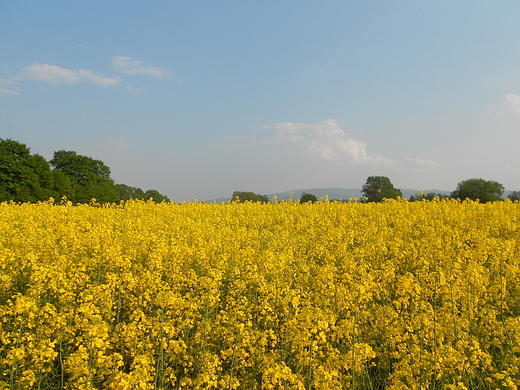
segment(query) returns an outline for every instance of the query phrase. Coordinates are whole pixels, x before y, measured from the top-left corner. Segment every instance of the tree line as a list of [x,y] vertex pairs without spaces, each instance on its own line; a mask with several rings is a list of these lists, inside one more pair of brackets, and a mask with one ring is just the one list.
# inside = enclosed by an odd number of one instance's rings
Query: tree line
[[24,144],[14,140],[0,138],[0,201],[30,202],[45,201],[52,197],[59,203],[64,196],[73,203],[88,203],[93,199],[101,203],[124,201],[132,199],[152,199],[157,202],[169,201],[168,197],[161,194],[156,190],[144,190],[122,184],[116,184],[112,178],[110,168],[100,160],[78,154],[74,151],[68,151],[62,150],[54,152],[53,158],[49,161],[39,154],[31,154],[30,149]]
[[[430,193],[426,194],[420,190],[416,196],[412,195],[409,201],[431,200],[437,197],[441,199],[445,198],[449,198],[462,200],[469,199],[483,203],[503,200],[502,197],[504,190],[504,186],[496,181],[486,180],[479,178],[473,178],[459,182],[455,190],[448,195],[437,193]],[[381,201],[385,198],[393,198],[402,197],[402,193],[399,189],[395,189],[389,178],[382,176],[370,176],[363,187],[362,191],[367,202],[377,202]],[[513,191],[508,197],[511,201],[520,200],[520,191]]]
[[[456,189],[448,195],[439,193],[425,193],[421,191],[410,197],[409,201],[432,200],[437,197],[441,199],[450,198],[462,200],[469,199],[483,203],[503,200],[502,197],[504,190],[503,185],[495,181],[489,181],[479,178],[475,178],[459,182]],[[395,188],[388,177],[382,176],[369,176],[361,191],[363,195],[360,202],[381,202],[385,199],[396,199],[403,196],[401,191]],[[269,200],[266,195],[261,195],[250,192],[235,191],[232,197],[232,201],[244,202],[246,201],[259,202],[268,202]],[[315,195],[303,192],[299,203],[316,202],[317,198]],[[507,197],[513,201],[520,201],[520,191],[514,191]]]
[[[49,161],[39,154],[32,154],[26,145],[14,140],[0,138],[0,201],[30,202],[45,201],[52,197],[59,203],[64,196],[73,203],[88,203],[93,199],[101,203],[125,201],[132,199],[152,199],[156,202],[169,201],[168,197],[155,190],[144,190],[123,184],[116,184],[112,178],[110,168],[100,160],[78,154],[74,151],[61,150],[54,152],[53,158]],[[416,195],[410,197],[409,201],[430,200],[436,197],[442,198],[467,199],[477,200],[483,203],[502,200],[504,189],[503,185],[495,181],[488,181],[478,178],[460,181],[455,191],[448,195],[431,193],[425,194],[421,191]],[[362,188],[363,197],[360,202],[380,202],[386,199],[396,199],[402,196],[401,190],[395,188],[387,176],[369,176]],[[268,196],[244,191],[235,191],[232,196],[232,201],[243,202],[269,202]],[[300,203],[314,202],[318,200],[315,195],[303,192]],[[513,191],[507,198],[520,201],[520,191]]]

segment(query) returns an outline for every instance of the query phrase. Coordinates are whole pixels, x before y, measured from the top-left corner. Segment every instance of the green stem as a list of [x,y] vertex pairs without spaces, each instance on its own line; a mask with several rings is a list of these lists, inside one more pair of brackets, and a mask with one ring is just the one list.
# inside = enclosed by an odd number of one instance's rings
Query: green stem
[[309,356],[308,375],[308,384],[307,386],[308,390],[310,390],[312,386],[312,357],[313,349],[314,335],[313,335],[309,349]]

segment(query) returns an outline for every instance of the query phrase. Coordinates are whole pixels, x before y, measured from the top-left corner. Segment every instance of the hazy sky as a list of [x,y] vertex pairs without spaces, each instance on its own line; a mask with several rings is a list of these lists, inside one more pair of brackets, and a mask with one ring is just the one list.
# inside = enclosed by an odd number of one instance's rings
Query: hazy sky
[[459,181],[476,177],[498,181],[510,190],[520,190],[520,1],[465,1],[392,1],[301,1],[215,1],[20,1],[0,1],[0,138],[12,138],[28,145],[32,152],[51,159],[54,151],[65,149],[102,160],[111,168],[115,182],[162,192],[175,201],[229,197],[235,189],[265,194],[300,188],[327,187],[360,188],[371,174],[388,176],[397,188],[454,190]]

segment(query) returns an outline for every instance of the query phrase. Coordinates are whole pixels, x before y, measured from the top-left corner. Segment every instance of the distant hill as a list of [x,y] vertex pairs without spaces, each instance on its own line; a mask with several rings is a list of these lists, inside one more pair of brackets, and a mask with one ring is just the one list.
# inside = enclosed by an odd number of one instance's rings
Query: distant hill
[[[329,200],[338,200],[342,199],[345,200],[352,197],[360,199],[363,195],[360,189],[353,188],[349,189],[339,188],[312,188],[314,189],[294,190],[294,194],[293,199],[300,199],[303,192],[315,195],[319,198],[321,197],[328,196]],[[285,200],[289,199],[291,191],[287,191],[279,193],[268,195],[269,199],[276,195],[278,200]],[[418,190],[410,189],[400,189],[405,198],[409,199],[411,195],[417,195]],[[435,190],[425,190],[424,193],[427,194],[432,192],[438,194],[438,193],[442,194],[449,195],[451,191]]]
[[328,196],[329,200],[347,199],[351,197],[362,198],[361,189],[328,188],[312,188],[310,189],[300,189],[287,191],[273,194],[269,194],[268,196],[271,200],[276,194],[277,200],[288,200],[291,196],[291,192],[294,192],[292,197],[295,201],[301,198],[303,192],[315,195],[318,198]]
[[[347,189],[343,188],[313,188],[309,189],[299,189],[286,191],[277,193],[267,194],[267,197],[272,200],[275,195],[278,201],[290,199],[292,193],[292,199],[297,200],[301,198],[303,192],[315,195],[318,198],[328,196],[329,200],[339,200],[341,199],[346,200],[349,198],[354,197],[359,199],[363,196],[360,189],[354,188]],[[401,189],[404,197],[409,199],[411,195],[416,195],[419,190],[407,189]],[[449,195],[451,191],[435,190],[427,190],[423,192],[426,194],[431,192]],[[219,203],[231,200],[231,196],[227,198],[220,198],[206,201],[209,202],[214,202]]]
[[[285,200],[289,200],[292,191],[293,193],[292,199],[299,200],[303,192],[315,195],[318,198],[328,196],[329,200],[339,200],[341,199],[346,200],[351,197],[354,197],[359,199],[363,196],[360,189],[353,188],[349,189],[341,188],[312,188],[310,189],[302,189],[292,190],[271,194],[267,194],[267,197],[272,200],[275,195],[278,201]],[[408,199],[413,195],[418,195],[419,190],[400,188],[404,198]],[[451,191],[439,190],[434,189],[430,190],[423,190],[424,194],[433,193],[437,194],[450,195]],[[205,201],[211,203],[215,202],[217,203],[226,202],[231,200],[231,196],[227,198],[221,198]],[[507,190],[503,193],[502,198],[505,199],[513,191]]]

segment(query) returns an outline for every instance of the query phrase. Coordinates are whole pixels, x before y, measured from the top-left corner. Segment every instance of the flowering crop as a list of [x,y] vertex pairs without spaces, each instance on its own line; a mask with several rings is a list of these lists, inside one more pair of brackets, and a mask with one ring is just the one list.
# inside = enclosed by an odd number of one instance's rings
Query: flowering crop
[[508,201],[484,204],[451,200],[412,202],[402,200],[375,204],[323,202],[302,204],[291,202],[210,204],[196,203],[173,204],[132,201],[116,205],[26,204],[0,203],[0,389],[394,389],[516,389],[520,382],[520,204]]

